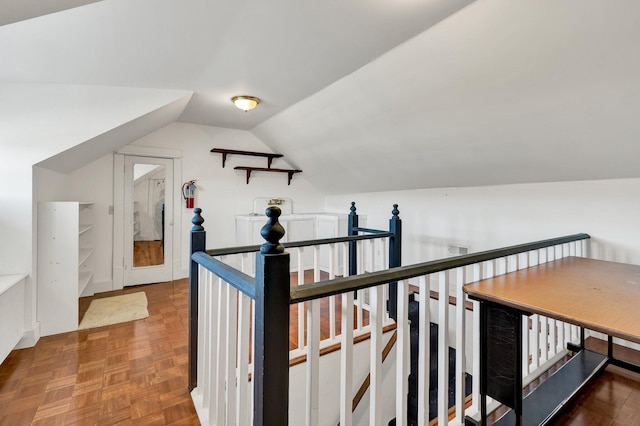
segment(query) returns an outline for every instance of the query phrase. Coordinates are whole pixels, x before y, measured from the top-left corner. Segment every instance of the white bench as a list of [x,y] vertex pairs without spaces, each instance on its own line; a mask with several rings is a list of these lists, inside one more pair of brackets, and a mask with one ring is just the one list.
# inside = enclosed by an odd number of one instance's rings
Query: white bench
[[24,328],[24,305],[25,281],[26,275],[22,274],[13,274],[9,275],[0,275],[0,362],[4,361],[8,355],[14,348],[23,336]]

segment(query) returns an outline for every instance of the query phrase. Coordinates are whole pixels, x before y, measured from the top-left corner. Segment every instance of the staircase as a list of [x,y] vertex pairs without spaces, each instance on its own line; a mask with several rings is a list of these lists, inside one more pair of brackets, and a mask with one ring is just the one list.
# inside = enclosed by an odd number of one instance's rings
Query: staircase
[[[408,405],[407,419],[410,426],[418,425],[418,420],[417,416],[418,408],[418,383],[417,379],[418,367],[419,304],[411,294],[409,306],[410,334],[410,343],[411,349],[410,356],[411,360],[410,365]],[[429,393],[429,421],[437,417],[437,396],[438,370],[437,366],[438,340],[438,325],[434,323],[430,323],[430,358]],[[449,407],[455,406],[455,371],[452,367],[449,372]],[[465,374],[465,395],[471,395],[472,378],[471,375]],[[455,366],[456,349],[449,347],[449,366]],[[389,426],[395,426],[396,420],[394,419],[389,422]]]

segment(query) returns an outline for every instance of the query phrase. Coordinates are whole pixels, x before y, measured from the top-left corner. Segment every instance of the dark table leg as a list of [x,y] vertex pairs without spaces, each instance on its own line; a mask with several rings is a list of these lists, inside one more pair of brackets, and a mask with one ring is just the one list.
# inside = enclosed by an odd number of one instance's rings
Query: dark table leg
[[516,419],[516,425],[520,426],[522,422],[523,401],[522,394],[522,312],[496,303],[481,301],[480,326],[481,339],[480,358],[480,401],[481,425],[487,425],[487,419],[486,397],[489,396],[513,409]]

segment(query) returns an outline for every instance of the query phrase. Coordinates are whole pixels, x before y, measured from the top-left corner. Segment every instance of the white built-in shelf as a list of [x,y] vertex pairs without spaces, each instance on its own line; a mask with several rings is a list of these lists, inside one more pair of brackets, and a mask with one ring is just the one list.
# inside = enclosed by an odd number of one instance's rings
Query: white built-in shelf
[[79,250],[79,265],[81,265],[90,257],[93,252],[93,249],[89,248],[84,248]]
[[[79,273],[78,282],[78,294],[81,295],[84,291],[91,280],[93,276],[93,272],[88,271],[86,272],[81,272]],[[76,327],[77,329],[77,324]]]
[[77,330],[78,324],[78,300],[85,291],[90,292],[92,288],[93,276],[93,213],[92,202],[39,202],[38,207],[38,304],[37,308],[42,336]]

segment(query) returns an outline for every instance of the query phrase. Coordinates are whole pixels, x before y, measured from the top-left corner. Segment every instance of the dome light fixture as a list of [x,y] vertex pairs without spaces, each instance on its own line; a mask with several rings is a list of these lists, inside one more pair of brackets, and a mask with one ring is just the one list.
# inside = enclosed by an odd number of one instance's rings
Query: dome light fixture
[[248,96],[235,96],[230,99],[236,107],[245,111],[246,112],[249,110],[253,109],[260,103],[260,99],[256,97]]

